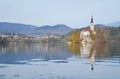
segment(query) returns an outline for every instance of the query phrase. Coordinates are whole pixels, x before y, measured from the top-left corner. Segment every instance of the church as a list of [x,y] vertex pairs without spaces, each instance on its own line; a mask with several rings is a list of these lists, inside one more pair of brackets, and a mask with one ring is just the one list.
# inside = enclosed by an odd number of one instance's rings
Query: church
[[90,26],[87,27],[82,30],[80,34],[80,39],[83,41],[81,42],[85,41],[90,42],[93,40],[90,40],[90,31],[94,33],[95,34],[96,33],[94,29],[94,26],[93,17],[91,16]]

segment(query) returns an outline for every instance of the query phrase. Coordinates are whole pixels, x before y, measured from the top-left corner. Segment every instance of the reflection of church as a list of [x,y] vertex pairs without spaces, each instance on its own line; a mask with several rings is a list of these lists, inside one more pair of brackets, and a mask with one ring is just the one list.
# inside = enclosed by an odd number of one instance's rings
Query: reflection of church
[[91,44],[83,43],[80,50],[81,54],[81,57],[84,58],[89,58],[90,52],[90,50]]
[[93,44],[89,43],[83,43],[81,47],[80,48],[80,53],[82,58],[89,58],[90,60],[91,68],[93,71],[93,67],[95,60],[94,56],[95,52],[95,49],[93,48],[95,48]]

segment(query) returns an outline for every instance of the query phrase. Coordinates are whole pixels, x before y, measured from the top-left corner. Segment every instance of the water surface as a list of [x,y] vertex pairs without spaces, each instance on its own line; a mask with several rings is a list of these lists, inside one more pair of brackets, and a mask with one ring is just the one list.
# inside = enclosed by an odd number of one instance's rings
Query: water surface
[[82,45],[78,44],[74,44],[70,45],[58,43],[56,44],[45,44],[33,43],[29,44],[21,43],[11,43],[13,44],[5,45],[1,45],[0,48],[0,79],[120,79],[120,74],[119,76],[120,70],[120,48],[119,50],[120,45],[119,43],[115,44],[97,44],[99,45],[85,44]]

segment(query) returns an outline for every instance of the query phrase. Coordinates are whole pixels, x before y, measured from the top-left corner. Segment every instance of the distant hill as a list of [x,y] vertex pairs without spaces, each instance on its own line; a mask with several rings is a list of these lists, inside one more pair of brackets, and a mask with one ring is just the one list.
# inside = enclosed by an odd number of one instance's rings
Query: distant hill
[[95,27],[105,27],[107,25],[101,24],[95,24]]
[[103,24],[95,24],[94,27],[95,25],[95,29],[102,28],[100,27],[105,28],[110,27],[112,26],[108,26]]
[[5,33],[16,33],[29,34],[30,32],[31,31],[36,28],[37,28],[37,26],[29,25],[17,23],[1,22],[0,23],[0,32]]
[[67,26],[62,24],[58,24],[58,25],[51,26],[47,25],[39,27],[37,29],[36,28],[32,34],[38,34],[40,35],[45,34],[43,35],[49,34],[53,34],[64,35],[68,33],[74,29],[71,29],[71,28]]
[[65,25],[59,24],[60,25],[51,26],[47,25],[39,27],[38,26],[30,25],[23,24],[17,23],[2,22],[0,22],[0,32],[5,33],[17,33],[29,35],[31,34],[34,35],[38,35],[39,33],[39,35],[54,34],[63,35],[73,30],[72,29],[72,28],[69,27]]
[[117,27],[120,26],[120,21],[116,22],[115,22],[107,24],[105,25]]

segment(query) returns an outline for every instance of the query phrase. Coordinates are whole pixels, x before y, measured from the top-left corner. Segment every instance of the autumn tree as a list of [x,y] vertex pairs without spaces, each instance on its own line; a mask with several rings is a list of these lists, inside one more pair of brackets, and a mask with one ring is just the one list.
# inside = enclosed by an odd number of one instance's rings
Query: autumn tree
[[102,28],[98,28],[96,32],[96,42],[105,42],[103,43],[108,42],[108,40],[107,35],[106,35],[104,30]]
[[76,30],[72,32],[67,36],[67,41],[69,41],[73,43],[79,42],[80,36],[80,31],[78,30]]
[[95,41],[96,35],[96,33],[92,31],[90,31],[90,38],[94,41]]

